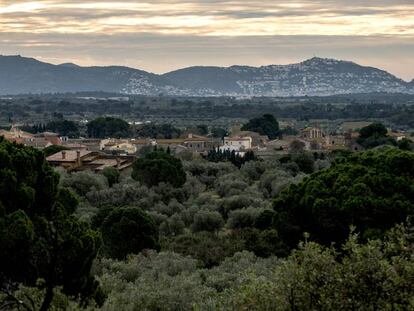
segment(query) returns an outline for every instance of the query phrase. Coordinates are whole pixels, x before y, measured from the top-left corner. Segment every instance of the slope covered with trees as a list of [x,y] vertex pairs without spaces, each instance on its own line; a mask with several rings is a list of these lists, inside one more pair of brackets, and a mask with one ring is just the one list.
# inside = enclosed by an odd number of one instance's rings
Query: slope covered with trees
[[294,248],[305,232],[310,233],[312,239],[327,244],[333,242],[342,243],[348,235],[350,225],[354,225],[364,238],[381,236],[384,232],[395,224],[403,221],[408,217],[414,215],[414,153],[393,149],[385,149],[353,154],[344,160],[336,163],[330,168],[316,173],[307,178],[302,182],[291,187],[276,198],[274,204],[275,215],[274,223],[283,240]]
[[132,177],[108,172],[97,174],[88,171],[56,174],[45,162],[43,152],[1,141],[0,146],[0,243],[1,277],[0,308],[7,310],[144,310],[165,311],[178,310],[409,310],[413,308],[414,230],[409,218],[413,213],[414,154],[391,146],[358,153],[340,153],[314,154],[298,149],[279,159],[260,160],[255,157],[237,166],[229,159],[208,160],[201,158],[180,159],[160,150],[150,153],[136,161]]
[[3,301],[13,308],[17,308],[19,301],[14,295],[14,291],[21,285],[37,287],[44,293],[39,310],[43,311],[48,310],[53,298],[55,288],[60,287],[65,294],[75,297],[81,296],[83,300],[95,295],[99,287],[90,272],[92,263],[100,246],[100,240],[98,232],[92,230],[88,224],[80,221],[73,215],[77,206],[77,200],[69,191],[58,187],[59,176],[45,161],[43,153],[33,149],[10,143],[0,137],[0,275],[0,291],[5,296]]

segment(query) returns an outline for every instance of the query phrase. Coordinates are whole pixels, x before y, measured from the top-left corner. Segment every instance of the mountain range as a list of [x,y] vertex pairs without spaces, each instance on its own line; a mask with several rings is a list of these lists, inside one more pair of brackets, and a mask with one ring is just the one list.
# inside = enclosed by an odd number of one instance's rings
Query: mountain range
[[287,65],[274,65],[258,67],[244,66],[218,67],[209,67],[199,66],[186,68],[159,75],[136,69],[120,66],[94,67],[82,67],[72,63],[55,65],[39,61],[35,59],[18,56],[0,56],[0,95],[7,95],[100,91],[124,94],[187,96],[320,96],[340,94],[382,92],[414,94],[414,81],[407,82],[385,71],[376,68],[362,66],[352,62],[332,59],[313,58],[300,63]]

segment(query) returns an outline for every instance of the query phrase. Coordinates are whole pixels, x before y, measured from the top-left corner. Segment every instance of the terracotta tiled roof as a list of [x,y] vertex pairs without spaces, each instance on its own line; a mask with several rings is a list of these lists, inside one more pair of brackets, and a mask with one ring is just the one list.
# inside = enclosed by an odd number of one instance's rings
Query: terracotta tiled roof
[[[66,151],[61,151],[47,157],[47,161],[52,162],[72,162],[76,161],[77,157],[77,152],[79,151],[80,153],[80,157],[82,158],[92,153],[92,151],[85,150],[64,150]],[[65,153],[64,157],[63,153]]]

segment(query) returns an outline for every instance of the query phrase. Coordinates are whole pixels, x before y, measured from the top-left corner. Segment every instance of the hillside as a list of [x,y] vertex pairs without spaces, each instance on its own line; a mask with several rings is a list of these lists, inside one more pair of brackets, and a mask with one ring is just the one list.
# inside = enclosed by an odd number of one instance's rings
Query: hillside
[[42,62],[35,59],[18,56],[0,56],[0,94],[5,95],[28,93],[56,93],[94,91],[100,91],[130,94],[155,95],[222,96],[323,96],[337,94],[368,93],[375,92],[404,93],[414,94],[414,81],[406,82],[385,71],[371,67],[366,67],[350,62],[331,59],[313,58],[297,64],[285,65],[274,65],[258,67],[241,66],[221,67],[204,67],[200,66],[186,68],[160,75],[122,66],[94,67],[83,67],[70,63],[55,65]]
[[36,94],[43,93],[59,93],[72,92],[95,91],[101,91],[121,93],[126,92],[133,92],[137,94],[157,94],[162,91],[165,86],[161,77],[147,72],[126,67],[117,66],[101,67],[82,67],[71,64],[54,65],[42,62],[35,59],[16,56],[0,56],[0,94],[12,94],[32,93]]

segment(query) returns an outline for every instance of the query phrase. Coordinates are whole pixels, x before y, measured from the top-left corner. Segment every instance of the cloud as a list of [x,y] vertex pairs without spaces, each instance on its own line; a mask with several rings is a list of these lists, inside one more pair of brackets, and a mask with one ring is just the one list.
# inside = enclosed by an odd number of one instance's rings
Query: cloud
[[312,1],[308,0],[296,1],[275,1],[271,0],[251,1],[184,1],[186,0],[140,2],[123,0],[119,1],[67,1],[49,0],[47,1],[7,1],[0,6],[1,22],[1,31],[6,32],[15,30],[39,33],[137,33],[188,34],[208,36],[295,35],[322,34],[337,35],[371,35],[375,34],[414,35],[413,26],[414,5],[408,1],[372,1],[369,6],[360,1]]
[[342,58],[384,68],[405,78],[413,78],[414,64],[410,55],[414,55],[414,0],[295,0],[291,1],[283,0],[146,0],[142,1],[122,0],[118,1],[100,0],[46,0],[40,1],[0,0],[0,48],[2,53],[13,53],[34,56],[56,63],[70,61],[82,64],[123,64],[158,72],[166,71],[184,66],[200,64],[211,65],[230,65],[235,63],[255,65],[295,62],[314,55]]

